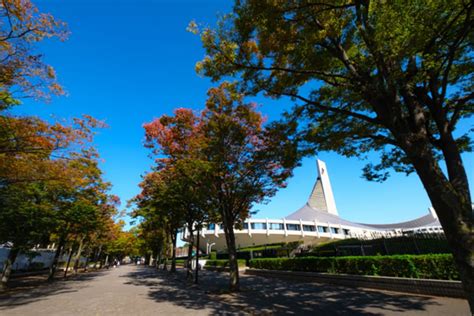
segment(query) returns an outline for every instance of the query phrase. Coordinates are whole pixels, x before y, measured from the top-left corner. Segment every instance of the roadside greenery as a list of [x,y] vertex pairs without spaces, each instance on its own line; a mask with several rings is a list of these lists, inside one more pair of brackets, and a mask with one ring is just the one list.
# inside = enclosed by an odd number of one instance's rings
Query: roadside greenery
[[396,236],[385,238],[380,238],[364,240],[354,238],[327,242],[312,246],[309,250],[296,254],[296,256],[348,256],[371,255],[392,255],[417,254],[450,253],[450,249],[447,241],[442,234],[435,233],[433,234],[421,234],[402,236]]
[[258,112],[255,104],[245,102],[244,95],[238,93],[234,84],[225,82],[217,87],[209,90],[205,107],[200,114],[188,109],[176,109],[173,116],[165,115],[145,125],[146,135],[146,146],[152,150],[152,156],[155,160],[153,171],[146,175],[141,185],[142,192],[130,202],[136,205],[133,215],[140,218],[143,224],[152,223],[164,231],[171,240],[173,262],[171,271],[174,271],[176,239],[178,229],[187,227],[189,241],[199,248],[199,232],[204,222],[223,223],[230,265],[230,288],[238,291],[239,285],[236,244],[234,229],[250,216],[252,204],[263,202],[276,193],[277,189],[286,186],[285,182],[297,162],[294,144],[283,135],[268,131],[264,126],[264,117]]
[[[207,260],[205,266],[206,267],[211,267],[226,268],[230,268],[230,265],[229,260]],[[239,268],[247,266],[246,265],[246,260],[240,259],[238,259],[237,262]]]
[[26,254],[33,248],[56,244],[55,260],[50,268],[50,280],[54,277],[60,256],[64,253],[68,254],[67,266],[72,265],[76,270],[81,256],[92,257],[96,260],[105,256],[102,250],[106,242],[114,238],[111,233],[120,199],[110,193],[111,185],[103,179],[103,174],[99,167],[99,157],[92,142],[96,129],[105,127],[104,123],[88,115],[68,120],[45,120],[32,116],[18,115],[12,110],[20,105],[23,98],[33,98],[43,101],[64,93],[58,82],[53,68],[44,62],[44,57],[36,51],[39,42],[47,38],[66,39],[68,32],[64,23],[55,19],[52,15],[42,12],[29,0],[3,0],[0,6],[0,192],[0,243],[10,249],[1,274],[1,288],[7,287],[13,264],[20,252]]
[[415,172],[423,185],[442,226],[460,273],[472,312],[474,313],[474,220],[470,188],[461,153],[472,152],[472,131],[469,120],[474,112],[474,62],[474,2],[463,0],[439,1],[310,1],[306,0],[282,1],[241,0],[235,2],[231,13],[222,16],[214,29],[191,22],[188,29],[200,35],[206,56],[196,65],[196,71],[217,82],[231,78],[237,80],[239,91],[248,95],[262,95],[284,101],[288,107],[281,121],[273,124],[275,129],[299,140],[299,153],[309,155],[322,151],[333,151],[344,156],[365,159],[377,153],[381,159],[369,162],[363,170],[364,178],[373,181],[385,181],[391,170],[408,174]]
[[270,258],[250,260],[249,267],[257,269],[316,272],[341,274],[370,275],[415,278],[436,279],[459,280],[459,273],[453,259],[452,254],[433,254],[429,255],[406,255],[384,256],[362,256],[340,257],[315,257],[293,258]]

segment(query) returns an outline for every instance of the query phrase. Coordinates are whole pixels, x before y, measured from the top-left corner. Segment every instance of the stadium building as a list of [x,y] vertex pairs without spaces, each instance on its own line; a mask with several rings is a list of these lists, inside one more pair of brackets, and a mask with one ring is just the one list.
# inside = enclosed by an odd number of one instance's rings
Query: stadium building
[[[323,161],[317,160],[318,177],[311,193],[306,203],[301,208],[281,219],[261,219],[251,218],[245,221],[241,230],[235,229],[236,244],[238,248],[259,245],[300,241],[305,245],[321,243],[336,239],[355,238],[361,238],[368,239],[422,232],[442,232],[441,225],[433,208],[429,208],[428,214],[410,221],[388,224],[369,224],[353,222],[340,217],[335,202],[326,165]],[[211,249],[220,251],[226,249],[226,241],[222,224],[209,224],[201,232],[200,249],[206,253]],[[184,229],[181,238],[186,241],[189,236],[188,232]]]

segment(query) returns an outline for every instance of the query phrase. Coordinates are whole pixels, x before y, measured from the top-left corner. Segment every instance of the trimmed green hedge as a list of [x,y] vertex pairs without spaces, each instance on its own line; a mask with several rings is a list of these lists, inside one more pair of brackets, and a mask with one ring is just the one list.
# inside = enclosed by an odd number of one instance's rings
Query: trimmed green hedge
[[[229,267],[229,261],[227,260],[207,260],[205,266],[208,267]],[[246,260],[242,259],[239,259],[238,262],[238,266],[241,267],[245,267],[246,265]]]
[[298,271],[321,272],[340,274],[370,275],[415,278],[459,280],[459,274],[451,254],[432,254],[430,255],[406,255],[384,256],[362,256],[340,257],[314,257],[288,258],[278,258],[256,259],[250,260],[249,264],[250,268],[275,270]]

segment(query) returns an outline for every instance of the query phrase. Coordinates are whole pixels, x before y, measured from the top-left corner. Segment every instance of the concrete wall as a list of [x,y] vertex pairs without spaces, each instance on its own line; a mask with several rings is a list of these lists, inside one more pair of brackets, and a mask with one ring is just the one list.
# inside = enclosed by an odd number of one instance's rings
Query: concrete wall
[[[31,270],[35,268],[39,268],[41,264],[43,268],[50,267],[54,259],[55,249],[40,249],[36,250],[32,250],[29,254],[21,253],[17,256],[12,268],[14,270]],[[3,268],[4,264],[7,259],[10,249],[8,248],[0,247],[0,272]],[[66,262],[68,258],[66,253],[58,261]],[[80,260],[80,264],[84,264],[87,258],[81,257]]]
[[[12,270],[28,270],[32,267],[41,265],[44,267],[48,267],[51,265],[54,258],[54,250],[49,250],[43,249],[45,250],[37,250],[27,254],[21,252],[17,257],[13,265]],[[10,249],[8,248],[0,248],[0,269],[3,269],[4,264],[7,259]]]
[[390,277],[376,276],[343,275],[308,272],[286,271],[251,269],[247,269],[245,273],[265,277],[270,277],[286,279],[305,282],[310,282],[327,283],[335,285],[340,285],[354,287],[371,288],[392,291],[405,292],[426,295],[444,296],[448,297],[465,298],[465,294],[460,281],[421,279],[417,279]]

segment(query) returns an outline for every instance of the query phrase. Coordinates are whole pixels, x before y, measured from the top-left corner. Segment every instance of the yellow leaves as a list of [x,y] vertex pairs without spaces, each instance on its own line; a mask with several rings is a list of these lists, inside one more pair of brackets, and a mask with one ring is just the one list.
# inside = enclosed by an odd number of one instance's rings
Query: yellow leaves
[[193,19],[188,25],[186,29],[187,31],[196,35],[200,32],[197,24]]
[[42,13],[34,6],[30,0],[3,0],[0,9],[0,16],[2,16],[0,27],[0,59],[3,61],[1,65],[2,69],[2,74],[9,74],[5,77],[0,79],[0,85],[10,88],[15,86],[15,97],[33,97],[40,99],[48,100],[51,95],[61,95],[65,93],[58,83],[53,69],[42,61],[40,55],[32,52],[34,48],[33,44],[41,41],[45,38],[56,37],[62,40],[66,39],[68,35],[65,23],[57,20],[50,14]]

